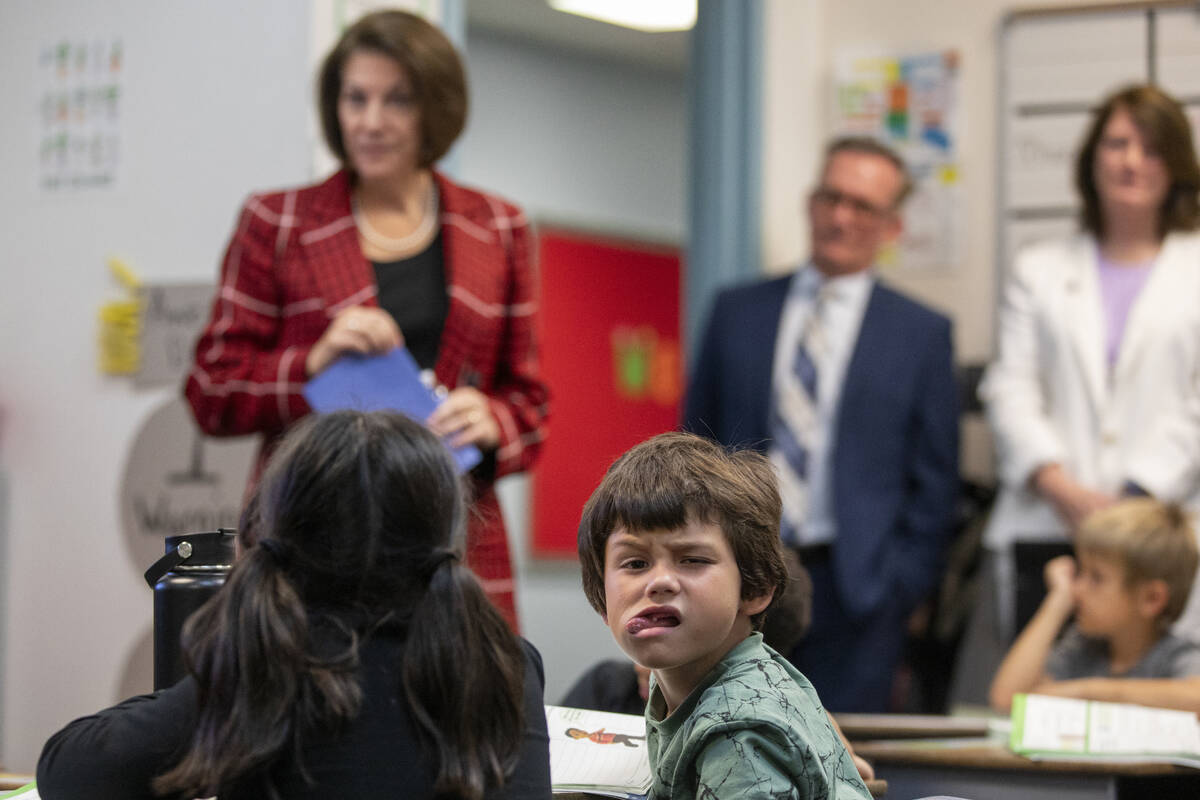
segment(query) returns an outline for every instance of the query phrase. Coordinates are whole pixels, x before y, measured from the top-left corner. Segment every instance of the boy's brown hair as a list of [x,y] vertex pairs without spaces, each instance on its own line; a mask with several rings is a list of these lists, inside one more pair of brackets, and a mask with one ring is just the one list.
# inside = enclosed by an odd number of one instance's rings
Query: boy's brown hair
[[[604,582],[606,542],[618,527],[633,532],[679,529],[691,521],[720,526],[731,546],[741,575],[741,599],[759,598],[774,590],[771,606],[783,592],[788,576],[779,539],[781,501],[773,469],[765,457],[750,450],[729,451],[709,440],[687,433],[663,433],[633,447],[612,464],[584,507],[578,532],[578,548],[585,594],[593,608],[603,614],[606,609]],[[751,618],[754,629],[759,629],[769,607]]]
[[1159,619],[1165,628],[1182,614],[1192,587],[1199,557],[1194,531],[1186,513],[1180,506],[1161,502],[1152,498],[1136,498],[1122,501],[1089,515],[1084,521],[1075,538],[1076,551],[1085,551],[1114,559],[1123,566],[1127,588],[1148,580],[1162,580],[1168,588],[1168,601]]

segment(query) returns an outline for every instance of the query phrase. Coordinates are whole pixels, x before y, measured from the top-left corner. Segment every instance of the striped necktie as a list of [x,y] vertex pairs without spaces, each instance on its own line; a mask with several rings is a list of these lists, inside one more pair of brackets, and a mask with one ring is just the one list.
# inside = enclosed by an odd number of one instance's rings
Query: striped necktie
[[770,430],[772,441],[770,456],[778,472],[783,505],[781,532],[784,543],[799,546],[802,526],[808,507],[808,479],[811,466],[810,457],[818,426],[818,403],[819,367],[827,354],[827,343],[823,326],[828,297],[828,283],[823,283],[813,302],[797,343],[790,370],[776,382],[776,392],[771,413]]

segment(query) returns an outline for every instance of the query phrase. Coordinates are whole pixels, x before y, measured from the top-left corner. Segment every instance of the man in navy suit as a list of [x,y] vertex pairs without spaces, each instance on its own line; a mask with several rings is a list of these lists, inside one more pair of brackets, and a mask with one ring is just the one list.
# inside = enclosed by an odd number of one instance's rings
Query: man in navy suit
[[953,370],[952,333],[949,320],[886,286],[873,273],[878,252],[901,233],[900,207],[912,184],[898,155],[872,139],[844,138],[829,144],[819,184],[807,200],[812,258],[792,275],[723,291],[717,296],[687,392],[684,427],[729,445],[763,449],[777,466],[784,503],[783,536],[810,572],[813,584],[812,627],[789,657],[813,683],[826,706],[835,711],[886,711],[904,642],[908,617],[938,582],[958,496],[958,405]]

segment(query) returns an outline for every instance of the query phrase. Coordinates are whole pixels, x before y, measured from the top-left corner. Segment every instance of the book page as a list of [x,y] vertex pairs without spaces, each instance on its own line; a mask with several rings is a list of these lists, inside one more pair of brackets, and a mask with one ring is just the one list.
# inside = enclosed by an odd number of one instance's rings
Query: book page
[[638,716],[552,706],[545,707],[550,740],[550,762],[551,780],[554,787],[605,787],[622,789],[632,793],[645,793],[651,782],[646,742],[645,720]]
[[1088,751],[1095,753],[1187,753],[1200,754],[1200,731],[1195,714],[1190,712],[1150,708],[1120,704],[1093,702],[1089,721]]
[[1023,735],[1020,741],[1020,750],[1071,751],[1084,752],[1087,742],[1087,702],[1068,698],[1029,695],[1025,697]]
[[1013,749],[1018,752],[1073,753],[1099,755],[1137,754],[1148,755],[1163,754],[1200,755],[1200,724],[1191,712],[1124,704],[1035,695],[1027,695],[1014,705],[1014,727],[1021,718],[1021,729],[1013,741]]

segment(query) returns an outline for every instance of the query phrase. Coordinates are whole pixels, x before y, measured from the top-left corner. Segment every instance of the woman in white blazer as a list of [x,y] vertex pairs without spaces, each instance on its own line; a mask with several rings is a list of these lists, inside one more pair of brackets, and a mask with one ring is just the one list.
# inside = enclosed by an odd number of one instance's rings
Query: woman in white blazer
[[1012,632],[1012,543],[1019,541],[1068,541],[1074,528],[1087,514],[1129,493],[1146,493],[1200,507],[1200,233],[1200,173],[1188,121],[1179,103],[1155,87],[1135,85],[1111,95],[1098,110],[1077,159],[1075,181],[1083,199],[1082,232],[1068,240],[1035,246],[1017,256],[1000,309],[999,350],[980,387],[995,441],[1001,489],[985,535],[985,544],[995,557],[1002,628]]

